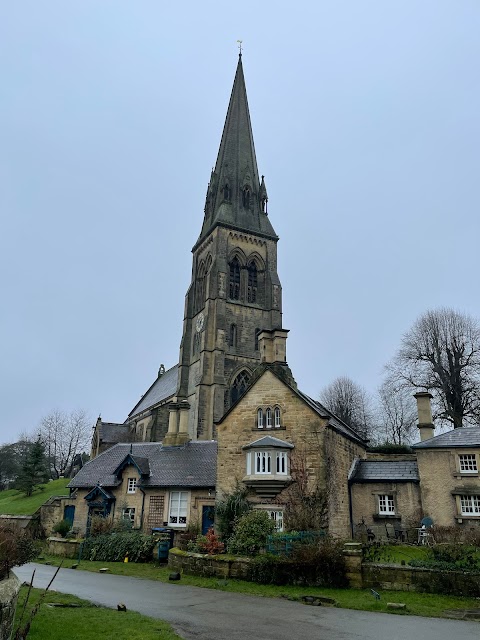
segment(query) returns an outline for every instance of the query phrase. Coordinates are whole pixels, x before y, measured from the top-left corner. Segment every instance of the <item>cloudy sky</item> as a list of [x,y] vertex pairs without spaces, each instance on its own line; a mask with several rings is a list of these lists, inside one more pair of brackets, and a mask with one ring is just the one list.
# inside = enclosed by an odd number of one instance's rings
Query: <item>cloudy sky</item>
[[245,73],[260,173],[266,176],[271,220],[279,236],[279,270],[284,292],[284,327],[289,328],[288,359],[301,389],[313,396],[338,375],[348,375],[373,392],[382,378],[382,369],[417,316],[427,309],[447,305],[480,317],[479,279],[480,143],[480,5],[478,0],[373,0],[198,2],[165,3],[159,0],[24,0],[0,5],[0,273],[2,297],[0,320],[0,442],[14,441],[21,431],[32,431],[49,410],[85,408],[93,421],[100,412],[105,420],[121,422],[153,380],[160,364],[173,365],[178,357],[185,294],[191,275],[191,249],[200,231],[207,182],[216,157],[237,61],[237,39],[243,39]]

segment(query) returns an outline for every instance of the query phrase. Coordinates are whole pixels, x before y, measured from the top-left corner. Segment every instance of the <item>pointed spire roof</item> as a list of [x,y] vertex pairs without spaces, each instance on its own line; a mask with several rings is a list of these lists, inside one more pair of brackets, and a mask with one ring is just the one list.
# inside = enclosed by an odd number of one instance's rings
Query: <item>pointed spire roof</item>
[[274,239],[278,239],[266,212],[267,194],[263,176],[260,184],[249,111],[241,54],[240,53],[217,160],[208,186],[205,209],[205,215],[201,233],[197,244],[218,224]]

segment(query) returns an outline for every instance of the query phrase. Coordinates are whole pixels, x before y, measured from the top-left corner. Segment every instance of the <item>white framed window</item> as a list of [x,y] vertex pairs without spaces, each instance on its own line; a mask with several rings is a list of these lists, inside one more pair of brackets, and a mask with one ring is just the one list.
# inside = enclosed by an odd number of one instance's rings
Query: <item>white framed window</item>
[[280,475],[287,475],[287,463],[288,459],[287,454],[286,452],[277,452],[276,457],[276,473]]
[[260,430],[261,429],[264,427],[264,420],[263,411],[260,407],[257,411],[257,426]]
[[395,515],[395,508],[393,495],[383,494],[378,496],[378,511],[379,515]]
[[255,474],[271,474],[271,453],[267,451],[255,451]]
[[275,428],[280,428],[281,426],[281,416],[280,409],[279,407],[275,407],[274,414],[274,424]]
[[128,494],[132,494],[136,493],[137,478],[128,478],[127,487],[127,492]]
[[284,451],[274,451],[256,450],[247,453],[247,475],[270,475],[274,474],[279,475],[288,475],[288,453]]
[[122,509],[122,520],[130,521],[133,528],[135,521],[135,508],[129,507]]
[[480,495],[460,495],[460,510],[462,516],[480,516]]
[[185,527],[187,523],[188,492],[184,491],[172,491],[170,494],[169,513],[168,524],[181,527]]
[[275,530],[278,532],[283,532],[283,511],[281,510],[269,510],[268,512],[270,517],[275,523]]
[[459,454],[459,468],[461,473],[470,474],[477,474],[478,470],[477,459],[476,454]]
[[271,429],[272,427],[272,410],[269,408],[267,408],[266,411],[266,428]]

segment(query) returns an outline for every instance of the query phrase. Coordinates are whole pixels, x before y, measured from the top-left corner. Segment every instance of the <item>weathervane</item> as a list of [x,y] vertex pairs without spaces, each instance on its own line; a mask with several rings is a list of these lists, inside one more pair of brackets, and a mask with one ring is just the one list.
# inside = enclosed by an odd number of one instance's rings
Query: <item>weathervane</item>
[[237,40],[239,51],[239,55],[241,58],[242,54],[242,40]]

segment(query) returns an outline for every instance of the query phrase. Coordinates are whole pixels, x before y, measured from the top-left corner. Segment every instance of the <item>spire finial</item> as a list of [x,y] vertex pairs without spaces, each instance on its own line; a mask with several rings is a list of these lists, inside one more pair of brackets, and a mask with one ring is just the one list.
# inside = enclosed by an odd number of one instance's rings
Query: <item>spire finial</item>
[[239,58],[243,57],[242,56],[242,40],[237,40],[239,51]]

